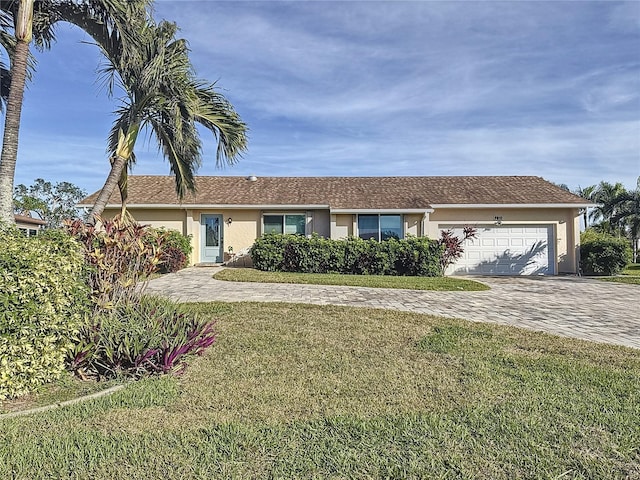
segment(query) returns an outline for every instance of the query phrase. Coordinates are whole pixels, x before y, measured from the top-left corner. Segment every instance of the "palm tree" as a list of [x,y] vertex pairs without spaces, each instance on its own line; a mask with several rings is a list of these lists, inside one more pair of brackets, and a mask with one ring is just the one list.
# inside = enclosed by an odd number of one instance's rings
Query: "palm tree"
[[10,223],[14,223],[13,208],[13,181],[17,156],[18,140],[22,103],[27,73],[27,65],[29,54],[29,44],[32,39],[33,11],[34,0],[21,0],[15,5],[14,22],[14,35],[16,40],[11,57],[11,65],[10,86],[6,103],[6,114],[2,150],[0,156],[0,219]]
[[246,127],[229,102],[210,85],[197,80],[194,76],[185,40],[174,38],[177,28],[175,24],[164,21],[156,25],[149,23],[138,32],[139,58],[135,61],[122,59],[117,48],[114,50],[100,46],[109,63],[103,71],[112,95],[116,82],[127,95],[117,112],[117,116],[110,134],[108,144],[111,166],[110,172],[92,210],[89,221],[95,221],[103,211],[116,186],[120,187],[123,209],[126,205],[126,190],[127,168],[135,163],[134,148],[140,131],[146,129],[153,133],[165,158],[169,161],[171,171],[175,176],[177,194],[181,198],[189,191],[195,191],[194,174],[200,165],[202,145],[197,129],[198,123],[212,132],[218,143],[216,159],[217,164],[225,163],[233,164],[247,147]]
[[[0,9],[0,45],[8,54],[9,59],[13,55],[15,44],[15,38],[4,30],[11,26],[8,18]],[[11,76],[10,70],[7,64],[3,63],[0,56],[0,112],[2,112],[7,101],[9,93]]]
[[[53,29],[56,22],[65,20],[94,31],[105,31],[109,33],[107,40],[117,39],[121,48],[129,52],[130,46],[135,45],[135,34],[129,25],[135,11],[145,19],[148,0],[86,0],[78,4],[70,0],[3,0],[0,4],[0,45],[8,52],[11,63],[9,72],[5,66],[0,65],[2,76],[0,83],[0,107],[6,101],[5,116],[5,124],[0,162],[0,221],[14,223],[12,194],[18,148],[20,122],[25,83],[29,75],[30,57],[29,45],[33,38],[39,48],[49,48],[55,38]],[[6,31],[12,27],[15,35],[11,36]]]
[[627,233],[632,243],[634,256],[632,261],[636,262],[638,258],[638,252],[640,237],[640,177],[638,177],[636,189],[633,191],[623,191],[612,200],[613,205],[611,208],[614,212],[611,218],[611,223]]
[[599,226],[602,231],[613,234],[620,235],[621,233],[620,229],[611,221],[612,217],[616,212],[616,204],[615,199],[625,191],[625,187],[622,183],[618,182],[614,184],[605,181],[601,181],[596,188],[592,199],[596,204],[590,215],[591,222],[600,222]]
[[[596,185],[592,185],[584,188],[580,187],[573,193],[589,201],[594,202],[594,195],[597,189]],[[588,219],[588,208],[581,209],[581,213],[583,216],[584,227],[586,230],[589,226]]]

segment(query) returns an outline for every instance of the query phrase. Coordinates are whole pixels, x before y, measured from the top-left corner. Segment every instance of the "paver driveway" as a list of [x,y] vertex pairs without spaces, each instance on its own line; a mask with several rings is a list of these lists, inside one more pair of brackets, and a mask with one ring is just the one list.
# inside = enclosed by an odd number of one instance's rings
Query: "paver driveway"
[[382,308],[462,318],[475,321],[500,323],[593,341],[610,343],[640,348],[640,317],[639,308],[640,286],[610,283],[597,280],[571,277],[491,277],[473,278],[489,285],[491,290],[480,292],[443,292],[332,286],[252,283],[240,283],[214,280],[212,276],[216,269],[191,267],[150,281],[147,292],[166,296],[183,302],[218,301],[234,302],[239,301],[286,302]]

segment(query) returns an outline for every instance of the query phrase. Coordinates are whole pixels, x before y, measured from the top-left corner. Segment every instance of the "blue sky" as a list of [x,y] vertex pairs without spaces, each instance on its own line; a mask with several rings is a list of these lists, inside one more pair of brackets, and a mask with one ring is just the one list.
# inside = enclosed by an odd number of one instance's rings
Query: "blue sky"
[[[215,168],[215,143],[207,136],[201,175],[313,176],[454,175],[537,175],[574,188],[607,180],[633,187],[640,172],[640,2],[523,2],[277,1],[243,2],[156,0],[154,16],[177,22],[192,51],[191,57],[199,77],[215,82],[249,126],[249,150],[235,167]],[[26,91],[16,182],[29,184],[39,176],[51,181],[70,181],[91,192],[100,188],[108,172],[106,141],[118,100],[108,98],[95,73],[102,62],[96,48],[74,27],[59,28],[58,41],[51,51],[38,54],[37,73]],[[146,136],[138,141],[135,174],[169,174],[169,166],[156,151],[155,143]]]

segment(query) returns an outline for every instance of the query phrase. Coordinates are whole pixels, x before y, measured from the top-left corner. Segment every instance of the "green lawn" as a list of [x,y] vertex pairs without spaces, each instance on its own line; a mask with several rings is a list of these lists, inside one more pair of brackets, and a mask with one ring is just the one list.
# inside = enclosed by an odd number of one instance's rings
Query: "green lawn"
[[227,268],[215,274],[214,278],[220,280],[243,282],[308,284],[371,287],[376,288],[390,288],[420,290],[453,291],[459,290],[464,291],[480,291],[490,289],[487,285],[475,281],[451,277],[421,277],[399,276],[364,275],[322,274],[293,273],[285,272],[268,272],[247,268]]
[[620,276],[610,277],[601,278],[601,280],[610,282],[640,285],[640,264],[636,263],[637,264],[631,264],[624,269]]
[[507,327],[382,310],[308,305],[236,303],[232,304],[198,304],[188,307],[218,319],[219,340],[204,356],[195,358],[184,376],[144,379],[109,397],[26,417],[0,420],[0,478],[34,479],[41,478],[488,478],[640,478],[640,350],[573,340]]

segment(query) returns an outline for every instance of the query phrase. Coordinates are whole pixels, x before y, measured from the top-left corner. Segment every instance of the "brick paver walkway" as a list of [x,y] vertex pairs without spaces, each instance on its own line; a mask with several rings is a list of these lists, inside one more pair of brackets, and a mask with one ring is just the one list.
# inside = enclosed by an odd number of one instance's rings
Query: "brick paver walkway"
[[640,348],[640,314],[638,310],[639,286],[603,282],[598,280],[570,277],[490,277],[474,278],[489,285],[492,290],[480,292],[443,292],[332,286],[250,283],[240,283],[214,280],[212,276],[216,269],[192,267],[151,281],[147,292],[166,296],[183,302],[218,301],[234,302],[239,301],[284,302],[381,308],[461,318],[482,322],[492,322],[537,330],[570,337]]

